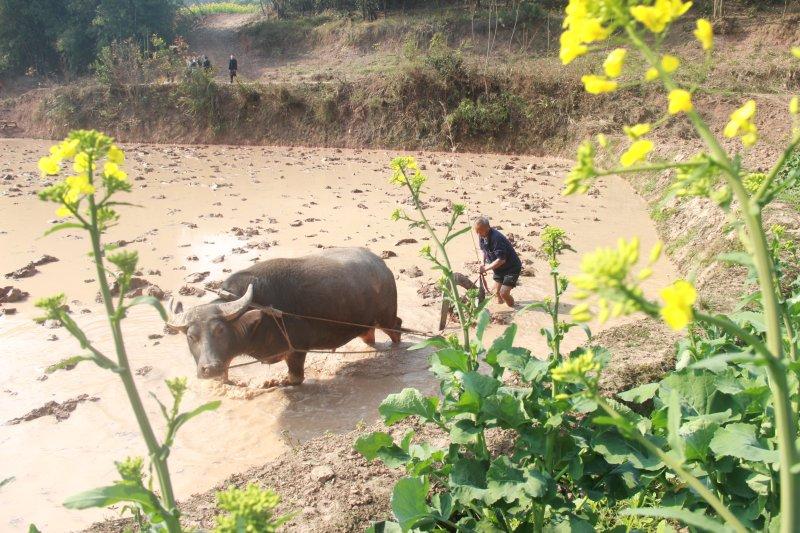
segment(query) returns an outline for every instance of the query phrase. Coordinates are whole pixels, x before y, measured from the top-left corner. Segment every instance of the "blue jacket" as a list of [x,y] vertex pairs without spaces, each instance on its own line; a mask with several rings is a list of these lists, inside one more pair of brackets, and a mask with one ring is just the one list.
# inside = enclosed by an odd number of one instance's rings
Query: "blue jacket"
[[488,264],[499,258],[505,260],[505,263],[493,271],[499,274],[521,270],[522,264],[520,259],[513,247],[507,238],[496,229],[492,228],[486,237],[479,237],[479,244],[484,256],[484,262]]

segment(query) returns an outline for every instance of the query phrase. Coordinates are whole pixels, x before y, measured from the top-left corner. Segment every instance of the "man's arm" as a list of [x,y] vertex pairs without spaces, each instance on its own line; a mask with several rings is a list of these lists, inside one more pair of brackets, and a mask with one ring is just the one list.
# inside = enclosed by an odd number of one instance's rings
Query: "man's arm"
[[492,271],[496,269],[505,264],[506,260],[503,258],[498,258],[491,263],[485,265],[481,265],[480,270],[481,273],[484,273],[488,271]]

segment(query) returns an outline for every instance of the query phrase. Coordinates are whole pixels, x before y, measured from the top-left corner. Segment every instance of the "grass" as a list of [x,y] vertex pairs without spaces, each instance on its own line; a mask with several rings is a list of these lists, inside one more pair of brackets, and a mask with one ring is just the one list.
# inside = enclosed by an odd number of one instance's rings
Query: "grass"
[[184,8],[185,12],[191,15],[200,16],[216,14],[249,14],[259,12],[260,8],[258,4],[241,2],[228,1],[226,2],[210,2],[206,3],[189,5]]

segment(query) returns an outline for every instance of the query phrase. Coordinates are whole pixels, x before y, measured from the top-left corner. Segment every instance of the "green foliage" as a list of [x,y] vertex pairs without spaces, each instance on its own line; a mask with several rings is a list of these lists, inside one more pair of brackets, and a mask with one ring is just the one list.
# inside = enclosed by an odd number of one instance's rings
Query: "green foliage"
[[178,0],[75,0],[68,2],[54,2],[47,0],[0,0],[0,66],[10,71],[19,73],[30,70],[44,74],[63,67],[72,72],[83,72],[95,59],[100,50],[114,42],[131,41],[138,44],[141,49],[148,49],[151,34],[158,34],[171,41],[175,35],[176,16],[182,2]]
[[183,9],[183,13],[193,16],[202,16],[214,14],[246,14],[259,12],[260,8],[257,2],[253,1],[221,1],[219,2],[206,2],[189,5]]
[[98,81],[103,84],[113,87],[157,82],[164,79],[172,81],[179,77],[185,67],[182,57],[186,51],[186,45],[181,40],[174,45],[168,46],[163,39],[154,34],[150,38],[150,50],[145,52],[139,43],[131,39],[120,41],[113,41],[99,50],[97,58],[92,64],[92,68]]
[[268,489],[262,489],[251,483],[244,490],[231,486],[225,491],[217,492],[218,508],[226,514],[221,514],[216,517],[216,525],[213,529],[214,533],[271,533],[277,531],[280,526],[290,519],[291,515],[274,516],[274,510],[280,502],[280,497],[274,492]]

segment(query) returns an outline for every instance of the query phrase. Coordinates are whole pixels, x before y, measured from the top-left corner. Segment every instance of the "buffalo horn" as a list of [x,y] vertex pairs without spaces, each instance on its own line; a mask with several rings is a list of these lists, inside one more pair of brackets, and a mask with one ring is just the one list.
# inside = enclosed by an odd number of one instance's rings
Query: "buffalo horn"
[[247,290],[244,295],[236,300],[218,304],[221,312],[225,320],[233,320],[243,313],[251,303],[253,298],[253,285],[249,284]]
[[185,331],[187,327],[187,318],[183,311],[182,303],[173,297],[169,302],[169,311],[167,325],[170,328],[180,331]]

